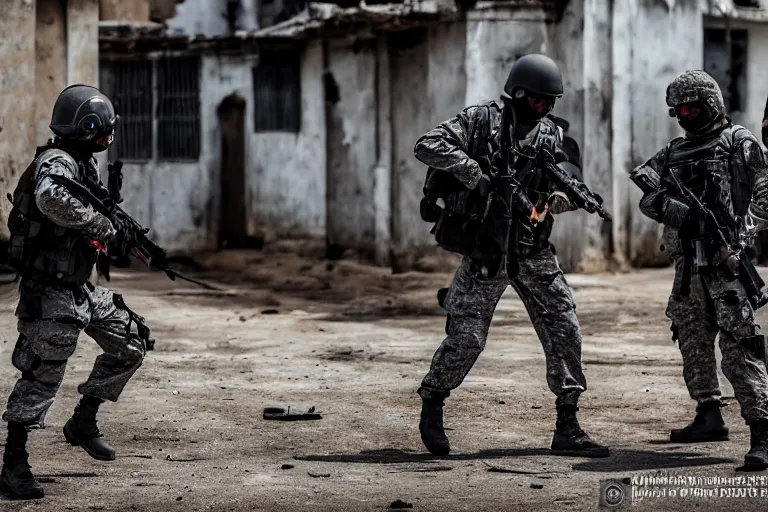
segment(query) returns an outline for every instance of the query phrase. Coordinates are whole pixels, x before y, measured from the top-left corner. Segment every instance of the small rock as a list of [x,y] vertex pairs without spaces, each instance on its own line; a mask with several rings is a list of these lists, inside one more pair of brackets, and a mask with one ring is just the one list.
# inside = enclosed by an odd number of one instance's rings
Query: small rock
[[242,322],[244,322],[248,319],[244,316],[240,316],[239,319]]
[[178,496],[176,499],[176,501],[182,501],[183,497],[182,499],[182,496]]
[[532,484],[534,483],[530,484],[530,488],[535,489],[543,489],[543,485],[541,484]]
[[540,409],[543,407],[539,405],[534,405],[530,407],[533,409]]
[[503,400],[499,400],[498,402],[500,405],[504,405],[507,403]]
[[179,393],[179,391],[175,390],[171,393],[174,395],[178,395]]
[[389,508],[392,509],[409,509],[413,508],[413,504],[412,504],[399,499],[392,502]]
[[279,311],[276,309],[265,309],[267,310],[263,310],[261,313],[265,315],[275,314],[279,314]]
[[282,464],[280,469],[285,470],[289,469],[293,469],[295,466],[291,464]]
[[328,478],[332,475],[328,474],[322,474],[318,473],[308,472],[308,475],[314,478]]

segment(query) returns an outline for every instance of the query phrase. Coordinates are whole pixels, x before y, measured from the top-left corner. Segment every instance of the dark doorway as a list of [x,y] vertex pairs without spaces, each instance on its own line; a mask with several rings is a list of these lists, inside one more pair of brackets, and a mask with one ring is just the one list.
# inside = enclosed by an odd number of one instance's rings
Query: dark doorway
[[246,204],[245,157],[245,116],[246,104],[245,99],[236,94],[231,94],[222,101],[217,110],[221,132],[222,148],[220,182],[221,199],[218,244],[218,249],[233,248],[240,248],[248,246]]

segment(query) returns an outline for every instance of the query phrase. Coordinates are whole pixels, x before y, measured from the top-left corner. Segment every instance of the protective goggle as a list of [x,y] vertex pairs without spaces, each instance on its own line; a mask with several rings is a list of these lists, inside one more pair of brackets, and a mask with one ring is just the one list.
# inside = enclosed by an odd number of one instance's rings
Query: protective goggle
[[683,119],[688,118],[697,113],[700,109],[701,105],[697,103],[689,103],[676,106],[669,109],[669,115],[670,117]]

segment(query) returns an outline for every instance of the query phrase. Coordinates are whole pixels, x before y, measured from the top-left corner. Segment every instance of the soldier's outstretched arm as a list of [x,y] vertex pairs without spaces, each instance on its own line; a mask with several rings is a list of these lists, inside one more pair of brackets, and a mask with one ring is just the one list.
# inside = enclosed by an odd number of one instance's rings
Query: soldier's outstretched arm
[[82,230],[99,241],[107,241],[115,232],[110,220],[75,197],[61,185],[53,182],[49,176],[60,175],[77,182],[77,170],[75,163],[62,156],[53,158],[49,160],[42,160],[37,169],[37,174],[35,196],[36,204],[42,213],[57,225],[71,229]]
[[415,157],[425,164],[436,169],[452,173],[460,182],[470,189],[474,189],[483,175],[480,166],[469,154],[470,135],[478,122],[480,122],[479,110],[484,107],[467,107],[454,118],[445,121],[421,137],[416,143],[414,150]]
[[664,148],[646,162],[632,170],[630,174],[630,180],[638,186],[643,193],[639,206],[642,213],[656,222],[662,222],[664,215],[664,206],[667,195],[665,188],[661,184],[661,178],[663,163],[666,157],[666,148]]

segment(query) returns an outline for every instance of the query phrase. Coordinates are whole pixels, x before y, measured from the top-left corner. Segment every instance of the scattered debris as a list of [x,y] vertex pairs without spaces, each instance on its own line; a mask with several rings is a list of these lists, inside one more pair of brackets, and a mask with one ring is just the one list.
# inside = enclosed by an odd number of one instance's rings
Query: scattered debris
[[394,501],[390,504],[390,509],[409,509],[413,508],[413,504],[406,502],[402,500],[399,499]]
[[239,319],[241,322],[245,322],[247,319],[246,317],[241,315],[239,318]]
[[266,309],[261,312],[262,314],[267,315],[275,314],[279,314],[279,310],[275,309]]
[[153,458],[152,455],[142,454],[127,454],[126,457],[130,457],[146,459],[151,459]]
[[543,484],[536,484],[532,483],[531,485],[530,483],[530,488],[535,489],[543,489]]
[[290,413],[290,406],[286,408],[278,407],[265,407],[263,413],[263,417],[265,420],[286,421],[296,421],[317,420],[322,419],[322,414],[315,412],[315,406],[310,407],[306,412],[296,413]]
[[191,462],[200,460],[204,460],[205,459],[200,459],[193,457],[181,458],[171,457],[173,456],[169,454],[166,456],[166,460],[176,462]]
[[289,469],[293,469],[295,466],[291,464],[282,464],[280,468],[280,469],[285,470]]
[[535,405],[531,406],[531,409],[540,409],[543,407],[540,405]]
[[498,402],[500,405],[504,405],[507,403],[503,400],[499,400]]
[[327,478],[331,476],[330,474],[308,472],[308,474],[310,477],[317,478]]

